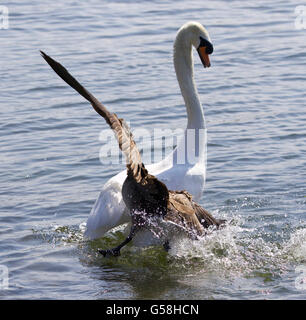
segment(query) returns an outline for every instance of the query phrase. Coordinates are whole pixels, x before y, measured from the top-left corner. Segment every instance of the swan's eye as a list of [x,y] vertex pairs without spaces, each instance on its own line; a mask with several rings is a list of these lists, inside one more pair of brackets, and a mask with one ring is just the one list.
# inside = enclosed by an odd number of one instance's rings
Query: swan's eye
[[213,45],[207,40],[202,37],[200,37],[200,43],[199,48],[201,47],[205,47],[205,50],[206,54],[212,54],[213,52]]

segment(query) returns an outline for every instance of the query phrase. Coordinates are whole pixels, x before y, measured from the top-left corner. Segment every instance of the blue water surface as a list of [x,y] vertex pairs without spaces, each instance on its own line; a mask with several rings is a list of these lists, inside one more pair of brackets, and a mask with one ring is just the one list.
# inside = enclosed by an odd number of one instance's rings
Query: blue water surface
[[[9,270],[9,289],[0,289],[1,299],[306,299],[306,169],[306,116],[305,112],[306,66],[306,29],[297,30],[295,8],[300,3],[293,1],[204,1],[68,1],[63,2],[29,0],[0,2],[9,9],[9,29],[0,29],[1,52],[0,62],[0,263]],[[200,202],[216,216],[230,221],[227,227],[198,242],[182,239],[176,242],[168,254],[158,247],[141,248],[127,247],[118,259],[105,259],[97,253],[97,248],[115,245],[124,238],[123,226],[113,230],[103,239],[87,241],[83,238],[84,224],[103,184],[116,173],[124,169],[124,164],[105,165],[100,162],[99,153],[103,144],[99,139],[100,132],[108,127],[90,105],[53,73],[40,56],[39,50],[43,50],[61,62],[93,93],[111,110],[127,120],[133,129],[182,128],[186,127],[186,112],[176,79],[172,59],[173,40],[179,27],[189,20],[199,21],[208,29],[214,46],[210,69],[203,69],[195,51],[195,77],[208,126],[208,162],[206,187]],[[144,149],[144,160],[148,162],[150,147]]]

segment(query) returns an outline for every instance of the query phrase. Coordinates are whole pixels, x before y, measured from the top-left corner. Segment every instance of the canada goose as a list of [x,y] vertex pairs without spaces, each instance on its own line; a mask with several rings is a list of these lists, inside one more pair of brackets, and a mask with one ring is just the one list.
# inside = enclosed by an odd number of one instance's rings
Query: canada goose
[[[206,176],[206,128],[203,109],[198,95],[193,76],[193,62],[192,47],[194,47],[198,52],[204,67],[210,67],[209,54],[213,53],[213,47],[208,32],[200,23],[191,21],[183,25],[178,31],[174,42],[173,51],[173,58],[176,75],[185,104],[187,112],[188,121],[185,133],[176,149],[161,161],[147,166],[148,171],[155,176],[161,181],[165,183],[168,188],[172,190],[183,189],[188,191],[194,198],[197,202],[201,198],[204,188]],[[88,239],[93,239],[101,237],[109,230],[114,227],[129,221],[129,215],[123,200],[121,191],[123,183],[126,178],[126,170],[123,170],[105,183],[93,207],[87,220],[85,235]],[[185,160],[184,165],[177,163],[177,155],[185,143],[188,129],[195,129],[195,135],[198,135],[198,143],[195,144],[195,154],[199,153],[195,164]]]
[[[152,219],[156,221],[164,221],[173,223],[193,238],[204,235],[205,229],[211,226],[219,227],[224,221],[216,219],[197,203],[192,200],[192,196],[186,191],[170,191],[164,183],[149,173],[142,162],[141,157],[129,128],[123,119],[119,119],[116,114],[110,112],[89,92],[73,77],[69,73],[63,66],[41,51],[42,56],[51,67],[61,78],[81,95],[90,102],[96,112],[102,116],[113,130],[120,147],[126,159],[127,171],[127,176],[123,184],[122,191],[122,196],[125,204],[129,210],[132,220],[132,226],[129,236],[118,246],[109,250],[99,250],[102,255],[112,255],[116,256],[120,254],[120,249],[126,244],[131,241],[137,231],[143,228],[150,228]],[[169,249],[168,239],[165,240],[165,248]]]

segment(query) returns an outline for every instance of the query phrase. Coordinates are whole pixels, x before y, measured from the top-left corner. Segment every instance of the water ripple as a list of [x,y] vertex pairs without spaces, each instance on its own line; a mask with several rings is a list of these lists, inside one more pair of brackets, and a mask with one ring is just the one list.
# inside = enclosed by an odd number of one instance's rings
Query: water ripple
[[[96,1],[59,3],[50,0],[40,1],[9,2],[10,28],[1,30],[0,133],[1,158],[0,165],[0,232],[1,262],[10,268],[10,289],[6,292],[0,290],[0,297],[8,299],[211,299],[305,299],[305,292],[295,288],[296,266],[305,266],[305,111],[305,31],[294,29],[294,10],[296,3],[292,1],[267,2],[262,0],[252,3],[218,0],[213,2],[189,1],[151,1],[149,5],[141,1]],[[215,215],[229,219],[228,227],[198,242],[180,238],[173,245],[170,253],[166,254],[160,247],[138,248],[129,245],[119,259],[103,259],[97,252],[97,247],[113,245],[124,238],[124,228],[112,230],[105,238],[90,242],[83,240],[84,223],[104,183],[112,176],[123,169],[124,165],[105,166],[99,162],[99,151],[103,144],[99,139],[99,133],[107,127],[87,103],[53,74],[40,57],[39,50],[44,50],[61,62],[112,111],[130,121],[132,128],[165,128],[174,129],[186,126],[186,113],[175,76],[172,59],[173,40],[180,25],[189,20],[198,20],[208,27],[215,49],[211,58],[212,68],[204,70],[195,51],[195,78],[205,113],[208,130],[208,163],[206,188],[201,202]]]

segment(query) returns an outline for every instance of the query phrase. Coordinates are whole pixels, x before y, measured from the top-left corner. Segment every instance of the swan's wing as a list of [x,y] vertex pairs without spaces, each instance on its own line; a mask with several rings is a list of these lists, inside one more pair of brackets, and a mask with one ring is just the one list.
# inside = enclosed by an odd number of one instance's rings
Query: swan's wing
[[56,73],[68,84],[87,100],[89,101],[97,113],[101,115],[106,121],[112,129],[114,133],[119,144],[119,146],[125,156],[128,170],[132,172],[133,176],[138,183],[141,180],[142,176],[147,173],[141,160],[141,156],[134,140],[131,132],[128,126],[123,119],[119,119],[115,113],[109,112],[105,106],[99,101],[86,89],[59,63],[43,52],[41,50],[41,55]]
[[[109,181],[103,186],[101,191],[94,205],[91,210],[86,223],[86,229],[84,234],[86,238],[90,239],[94,239],[102,237],[107,231],[117,226],[130,221],[131,219],[128,211],[122,198],[122,183],[113,179]],[[122,172],[127,176],[126,175],[126,171]],[[123,180],[124,182],[125,176]]]

